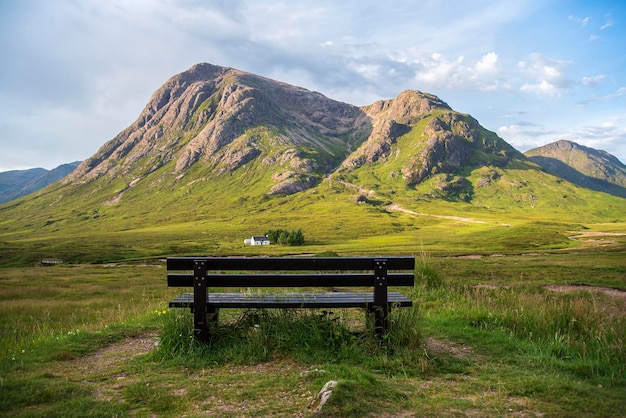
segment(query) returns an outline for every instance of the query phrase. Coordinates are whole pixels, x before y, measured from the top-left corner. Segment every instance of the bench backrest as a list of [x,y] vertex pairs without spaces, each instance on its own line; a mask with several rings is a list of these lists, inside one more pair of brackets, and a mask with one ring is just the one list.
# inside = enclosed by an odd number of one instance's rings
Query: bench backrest
[[[415,261],[413,257],[277,257],[172,257],[167,259],[168,279],[168,287],[194,287],[194,278],[198,275],[206,277],[206,287],[326,287],[339,286],[343,287],[358,286],[413,286]],[[187,273],[168,273],[171,271],[187,271]],[[269,271],[273,273],[258,273]]]

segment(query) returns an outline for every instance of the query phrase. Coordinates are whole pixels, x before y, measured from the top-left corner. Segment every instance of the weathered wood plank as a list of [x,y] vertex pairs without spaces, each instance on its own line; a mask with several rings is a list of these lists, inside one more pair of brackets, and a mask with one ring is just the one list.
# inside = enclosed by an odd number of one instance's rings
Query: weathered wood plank
[[[320,270],[336,270],[340,271],[355,270],[374,270],[376,257],[202,257],[171,257],[167,259],[167,270],[193,270],[193,264],[195,260],[207,260],[207,270],[214,270],[269,270],[273,271],[282,270],[308,270],[313,271]],[[380,257],[387,260],[389,270],[413,270],[415,261],[413,257]]]
[[[293,274],[281,274],[277,273],[271,274],[207,274],[207,286],[212,287],[370,287],[374,286],[375,277],[373,272],[368,274],[361,273]],[[167,275],[168,287],[193,287],[194,279],[193,274],[182,274],[172,273]],[[410,273],[389,273],[388,278],[388,286],[414,286],[414,275]]]
[[[209,293],[207,299],[207,308],[214,308],[333,308],[361,308],[368,309],[374,305],[373,292],[333,292],[323,293],[307,292],[305,293]],[[187,307],[194,308],[194,293],[184,293],[169,302],[169,307],[183,308]],[[395,306],[402,307],[412,306],[412,301],[400,292],[389,292],[387,302]]]

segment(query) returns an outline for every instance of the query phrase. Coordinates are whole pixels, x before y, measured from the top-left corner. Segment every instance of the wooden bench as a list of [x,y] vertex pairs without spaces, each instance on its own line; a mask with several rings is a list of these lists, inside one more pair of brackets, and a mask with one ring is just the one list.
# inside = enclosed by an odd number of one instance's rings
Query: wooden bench
[[[193,287],[193,293],[184,293],[168,303],[171,308],[190,308],[194,315],[194,333],[199,340],[206,342],[209,338],[208,321],[216,320],[219,309],[226,308],[362,308],[374,315],[374,327],[377,337],[386,334],[389,314],[392,307],[412,307],[412,301],[401,293],[388,291],[388,286],[414,286],[414,257],[337,257],[329,258],[307,257],[263,258],[241,257],[172,257],[167,259],[168,287]],[[208,288],[299,288],[372,287],[372,292],[345,291],[286,293],[252,293],[248,291],[233,293],[208,293]]]

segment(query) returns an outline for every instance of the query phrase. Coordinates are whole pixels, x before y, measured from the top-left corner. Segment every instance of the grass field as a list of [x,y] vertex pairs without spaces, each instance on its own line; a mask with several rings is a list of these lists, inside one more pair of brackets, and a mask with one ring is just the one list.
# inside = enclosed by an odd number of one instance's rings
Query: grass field
[[363,328],[362,312],[351,310],[333,312],[225,312],[214,334],[220,337],[207,347],[191,340],[190,313],[166,308],[167,302],[178,291],[166,288],[164,265],[159,261],[90,265],[0,268],[0,416],[312,416],[311,402],[325,383],[332,380],[338,385],[318,416],[626,416],[626,252],[620,243],[571,251],[543,251],[513,255],[480,253],[448,255],[418,254],[417,285],[409,294],[417,302],[414,309],[394,310],[393,329],[383,344],[355,331]]
[[[338,382],[320,416],[535,416],[626,416],[626,199],[583,188],[546,173],[467,116],[435,108],[409,123],[411,130],[400,136],[369,142],[360,149],[361,133],[339,135],[322,133],[316,126],[293,130],[271,112],[258,120],[268,126],[247,130],[231,144],[212,149],[248,122],[233,122],[199,154],[189,155],[189,165],[175,154],[200,133],[199,113],[216,110],[217,102],[210,98],[190,117],[188,126],[165,130],[139,147],[150,151],[138,160],[128,147],[109,154],[111,142],[89,161],[95,169],[78,180],[54,183],[30,195],[0,205],[0,415],[32,417],[67,416],[312,416],[316,395],[327,382]],[[167,301],[180,291],[167,288],[164,257],[197,255],[230,256],[319,255],[414,255],[418,260],[416,288],[402,290],[416,302],[412,309],[394,309],[389,333],[382,341],[373,339],[360,311],[224,311],[210,345],[199,345],[192,337],[190,312],[167,309]],[[260,247],[245,245],[243,240],[278,228],[304,233],[304,246],[273,245]],[[302,191],[286,195],[271,191],[288,179],[302,179]],[[35,267],[45,258],[63,260],[59,266]],[[426,144],[436,140],[447,148],[440,152]],[[354,149],[358,160],[339,163]],[[450,125],[451,138],[439,131],[439,126]],[[375,125],[383,137],[388,127]],[[468,143],[456,149],[461,136]]]

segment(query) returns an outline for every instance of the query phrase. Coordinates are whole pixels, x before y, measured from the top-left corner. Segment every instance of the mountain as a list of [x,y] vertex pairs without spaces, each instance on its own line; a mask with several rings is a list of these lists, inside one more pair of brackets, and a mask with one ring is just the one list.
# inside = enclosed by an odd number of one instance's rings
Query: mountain
[[526,248],[562,248],[575,245],[567,233],[591,222],[626,222],[625,200],[583,188],[549,174],[471,116],[456,111],[437,96],[414,90],[400,92],[397,97],[361,107],[339,102],[312,91],[234,69],[200,63],[166,81],[152,96],[136,120],[60,181],[20,199],[0,206],[0,264],[32,263],[40,256],[87,262],[163,256],[167,254],[246,254],[242,239],[274,229],[302,230],[312,253],[318,249],[356,253],[390,251],[407,254],[422,251],[425,245],[438,245],[441,251],[466,251],[472,247],[504,252]]
[[0,204],[8,202],[31,193],[40,189],[63,178],[77,167],[80,161],[61,165],[51,170],[47,170],[43,168],[37,168],[25,170],[16,170],[0,172]]
[[528,158],[541,166],[548,172],[580,186],[626,198],[626,166],[615,157],[607,152],[586,147],[570,141],[560,140],[550,144],[529,150],[524,153]]
[[168,173],[181,177],[199,167],[217,176],[230,174],[246,165],[257,162],[260,167],[272,171],[273,183],[269,194],[288,194],[303,190],[317,183],[347,156],[351,148],[361,143],[367,136],[367,118],[357,107],[331,100],[319,94],[233,69],[204,64],[199,64],[167,81],[152,97],[136,121],[112,140],[107,143],[91,158],[83,162],[74,173],[65,180],[66,184],[82,183],[103,177],[111,179],[132,175],[138,180],[166,166]]
[[[168,174],[181,178],[199,170],[211,177],[228,176],[240,169],[252,167],[264,177],[264,187],[256,190],[268,194],[293,194],[313,187],[336,170],[348,174],[367,164],[388,165],[390,175],[399,175],[407,185],[414,185],[440,173],[455,173],[468,166],[501,165],[523,156],[494,134],[488,132],[471,117],[457,113],[437,97],[417,91],[404,91],[396,99],[383,101],[361,108],[329,99],[320,94],[233,69],[204,64],[199,64],[167,81],[152,97],[136,121],[79,166],[77,170],[64,180],[65,184],[81,184],[101,178],[113,179],[132,178],[128,188],[166,166]],[[407,135],[412,138],[405,153],[397,144],[398,139]]]

